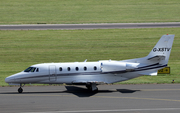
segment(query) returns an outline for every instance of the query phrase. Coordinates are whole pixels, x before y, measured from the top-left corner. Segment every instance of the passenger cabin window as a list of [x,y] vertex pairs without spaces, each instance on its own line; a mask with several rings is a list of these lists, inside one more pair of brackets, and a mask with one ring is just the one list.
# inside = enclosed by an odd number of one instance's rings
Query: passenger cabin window
[[62,71],[62,67],[61,68],[60,66],[59,71]]
[[77,67],[74,69],[77,71],[80,69]]
[[87,67],[84,67],[85,72],[87,69]]
[[67,69],[69,72],[71,70],[69,66]]
[[94,66],[94,70],[97,70],[97,68],[98,67]]

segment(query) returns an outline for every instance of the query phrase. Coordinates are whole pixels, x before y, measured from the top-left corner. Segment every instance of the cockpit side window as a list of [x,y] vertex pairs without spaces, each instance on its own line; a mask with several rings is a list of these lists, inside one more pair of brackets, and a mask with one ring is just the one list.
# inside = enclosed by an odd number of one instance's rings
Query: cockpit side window
[[37,69],[35,68],[34,68],[30,71],[33,72]]
[[25,70],[23,71],[26,72],[39,72],[39,68],[34,67],[30,67]]
[[39,68],[38,69],[37,67],[36,72],[39,72]]
[[33,68],[34,67],[29,67],[25,70],[23,71],[25,72],[30,72]]

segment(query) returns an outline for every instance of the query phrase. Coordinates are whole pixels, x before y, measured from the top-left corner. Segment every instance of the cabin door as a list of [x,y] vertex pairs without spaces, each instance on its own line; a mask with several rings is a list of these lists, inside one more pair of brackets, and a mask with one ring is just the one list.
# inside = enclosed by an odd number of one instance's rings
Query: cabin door
[[49,67],[49,81],[56,81],[57,77],[56,72],[56,66],[52,65],[50,66]]

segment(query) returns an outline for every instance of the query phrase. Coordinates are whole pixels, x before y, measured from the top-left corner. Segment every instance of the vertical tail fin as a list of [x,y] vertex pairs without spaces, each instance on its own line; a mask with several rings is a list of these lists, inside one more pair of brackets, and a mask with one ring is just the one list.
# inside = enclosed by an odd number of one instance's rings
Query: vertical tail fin
[[170,55],[171,51],[174,38],[175,35],[163,35],[154,47],[147,57],[149,59],[147,60],[154,61],[159,61],[160,64],[168,64],[168,62]]
[[171,51],[174,39],[174,36],[176,35],[163,35],[151,51],[146,57],[139,58],[126,60],[123,60],[123,62],[128,62],[135,63],[139,64],[137,66],[138,68],[134,70],[137,71],[138,71],[140,75],[149,75],[154,76],[152,75],[157,75],[157,72],[158,70],[163,68],[167,66]]

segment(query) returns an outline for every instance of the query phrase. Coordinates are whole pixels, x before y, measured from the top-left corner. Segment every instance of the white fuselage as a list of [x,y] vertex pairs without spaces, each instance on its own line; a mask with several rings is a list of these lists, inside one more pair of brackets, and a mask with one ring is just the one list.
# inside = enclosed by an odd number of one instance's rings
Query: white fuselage
[[[33,68],[28,72],[23,71],[21,72],[6,78],[6,82],[10,84],[16,84],[23,83],[21,84],[32,83],[52,84],[64,84],[62,83],[70,84],[74,84],[78,83],[78,84],[82,83],[93,82],[99,84],[108,83],[112,83],[127,80],[136,77],[140,76],[139,74],[135,72],[131,72],[127,70],[130,67],[127,67],[126,63],[121,62],[117,61],[101,61],[97,62],[85,62],[65,63],[49,63],[39,64],[31,66]],[[109,67],[113,67],[110,65],[109,64],[115,65],[118,71],[121,67],[121,69],[119,73],[107,73],[116,70],[108,70],[108,72],[106,72],[106,68]],[[117,67],[116,63],[121,64],[119,68]]]

